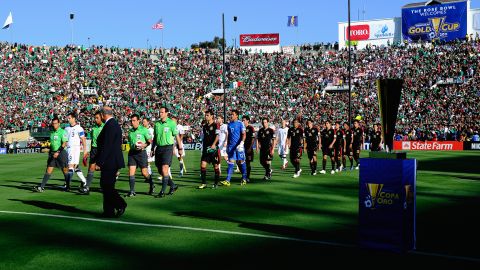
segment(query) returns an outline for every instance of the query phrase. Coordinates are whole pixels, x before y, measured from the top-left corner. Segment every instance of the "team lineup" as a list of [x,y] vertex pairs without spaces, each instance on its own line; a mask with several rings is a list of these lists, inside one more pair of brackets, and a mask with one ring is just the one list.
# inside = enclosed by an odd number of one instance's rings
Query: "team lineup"
[[[293,179],[301,176],[300,160],[306,150],[312,175],[317,175],[317,155],[321,150],[322,164],[320,174],[327,174],[327,163],[330,159],[331,174],[340,173],[347,170],[347,157],[350,170],[358,169],[360,152],[364,142],[363,128],[359,120],[355,120],[352,127],[347,123],[326,121],[319,126],[311,119],[307,119],[304,127],[301,119],[295,118],[289,128],[288,120],[283,120],[278,128],[271,125],[268,118],[261,118],[261,127],[256,131],[248,115],[243,115],[240,120],[240,113],[237,109],[230,111],[228,125],[221,116],[216,116],[212,110],[205,110],[202,130],[202,150],[200,168],[200,184],[197,189],[207,189],[207,168],[210,163],[214,171],[214,182],[211,188],[222,186],[230,186],[235,168],[241,172],[240,186],[250,182],[251,165],[256,151],[261,165],[265,171],[263,181],[272,179],[272,162],[276,147],[282,162],[281,170],[285,170],[290,162],[294,168]],[[185,172],[183,140],[184,129],[178,122],[176,117],[170,116],[167,106],[159,109],[159,120],[154,122],[147,118],[142,118],[137,114],[131,114],[130,119],[131,127],[128,132],[128,144],[130,148],[127,155],[128,177],[130,190],[124,197],[136,197],[135,182],[136,169],[140,168],[144,181],[150,185],[147,194],[160,198],[174,194],[178,188],[173,179],[170,168],[174,154],[179,160],[179,175],[183,176]],[[111,159],[111,148],[103,146],[110,143],[110,139],[105,139],[105,125],[113,116],[113,110],[107,106],[95,113],[94,118],[95,125],[90,131],[91,143],[90,152],[86,150],[86,133],[77,121],[77,115],[71,113],[67,114],[68,125],[64,130],[60,126],[60,118],[54,117],[51,122],[50,147],[46,170],[40,185],[34,187],[34,191],[43,192],[54,168],[62,169],[65,178],[64,191],[70,191],[73,174],[77,174],[81,183],[78,191],[85,196],[89,194],[95,171],[100,171],[104,174],[103,164],[99,164],[98,159]],[[126,202],[117,192],[112,190],[111,203],[117,211],[108,210],[107,217],[121,216],[125,210]],[[371,151],[379,151],[382,142],[379,124],[375,125]],[[124,165],[122,156],[114,171],[109,167],[109,173],[114,179],[109,181],[109,189],[113,189],[120,170]],[[155,164],[161,184],[161,190],[156,194],[151,162]],[[83,144],[83,165],[87,166],[88,158],[88,173],[86,179],[79,167],[81,148]],[[221,180],[221,165],[223,159],[227,165],[225,180]],[[121,143],[114,146],[115,151],[121,151]]]

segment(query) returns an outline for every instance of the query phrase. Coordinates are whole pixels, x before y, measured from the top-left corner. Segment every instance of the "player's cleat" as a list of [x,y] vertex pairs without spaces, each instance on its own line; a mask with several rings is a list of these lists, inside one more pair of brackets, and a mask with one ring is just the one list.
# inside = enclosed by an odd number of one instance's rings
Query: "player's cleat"
[[159,191],[161,192],[156,196],[154,197],[158,198],[162,198],[165,197],[165,193],[163,191]]
[[183,169],[179,171],[179,177],[183,177],[184,173],[184,170]]
[[217,189],[218,185],[217,184],[213,184],[212,187],[212,189]]
[[71,190],[69,185],[64,184],[63,189],[64,192],[69,192]]
[[219,183],[224,186],[230,186],[230,182],[226,180],[222,181]]
[[312,171],[311,174],[313,176],[314,176],[318,173],[316,171]]
[[339,171],[343,171],[344,168],[342,164],[339,168]]
[[359,166],[361,165],[357,165],[355,168],[355,170],[359,170]]
[[207,188],[207,185],[205,184],[201,184],[201,185],[196,188],[199,189],[203,189]]
[[240,185],[242,185],[242,186],[247,184],[247,179],[242,179]]
[[88,187],[84,187],[84,188],[79,189],[79,193],[83,195],[89,195],[89,189]]
[[324,170],[322,170],[321,169],[320,174],[326,174],[326,171]]
[[350,171],[354,170],[354,167],[352,165],[350,168]]
[[124,196],[127,197],[135,197],[136,195],[136,193],[134,192],[129,192]]
[[162,182],[163,178],[160,176],[158,176],[157,179],[161,181],[159,182]]
[[81,182],[80,185],[79,189],[83,189],[85,187],[86,183],[85,182]]
[[177,191],[178,187],[178,185],[173,186],[175,187],[170,188],[169,193],[168,191],[167,195],[172,195]]
[[336,170],[335,168],[335,172],[338,173],[339,171],[338,167]]
[[43,188],[39,186],[34,186],[33,191],[41,193],[44,192],[44,188]]
[[291,177],[295,178],[298,178],[300,175],[300,173],[298,172],[297,173],[293,173],[295,174]]
[[342,171],[347,171],[347,168],[345,167],[343,167]]
[[335,174],[335,170],[331,170],[330,174],[331,172],[331,174]]

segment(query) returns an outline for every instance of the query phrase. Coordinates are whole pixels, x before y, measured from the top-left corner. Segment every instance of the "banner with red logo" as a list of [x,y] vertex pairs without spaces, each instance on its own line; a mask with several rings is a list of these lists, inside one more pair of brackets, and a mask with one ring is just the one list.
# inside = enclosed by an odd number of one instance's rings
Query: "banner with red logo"
[[463,142],[453,141],[394,141],[394,150],[413,150],[434,151],[455,151],[464,150]]
[[368,24],[362,24],[358,25],[353,25],[349,28],[348,26],[346,29],[346,40],[356,41],[363,40],[369,40],[370,38],[370,25]]
[[240,46],[248,46],[267,45],[278,45],[279,43],[279,34],[277,33],[274,33],[270,34],[241,34],[240,37]]

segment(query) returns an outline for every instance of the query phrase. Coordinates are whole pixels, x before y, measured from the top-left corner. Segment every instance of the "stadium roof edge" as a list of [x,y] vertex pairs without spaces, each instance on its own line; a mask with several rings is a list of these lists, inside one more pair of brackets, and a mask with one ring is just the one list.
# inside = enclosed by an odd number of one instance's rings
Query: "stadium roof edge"
[[451,3],[460,2],[465,2],[468,0],[429,0],[431,1],[419,2],[413,3],[402,6],[402,9],[406,8],[410,8],[426,6],[435,2],[436,2],[439,4]]
[[[387,18],[375,19],[363,20],[351,21],[352,25],[354,23],[369,22],[374,21],[379,21],[395,19],[401,19],[401,17],[394,17],[392,18]],[[348,23],[348,21],[343,21],[345,22],[338,22],[338,24]]]

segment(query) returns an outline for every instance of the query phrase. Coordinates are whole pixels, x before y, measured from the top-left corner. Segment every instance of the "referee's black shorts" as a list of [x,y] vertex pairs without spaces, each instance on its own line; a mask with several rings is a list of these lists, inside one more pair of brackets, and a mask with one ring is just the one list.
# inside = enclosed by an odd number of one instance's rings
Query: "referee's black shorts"
[[155,164],[157,168],[161,168],[164,164],[165,165],[171,166],[172,161],[173,149],[173,145],[168,145],[164,146],[157,146],[155,150]]
[[89,164],[96,164],[96,156],[98,151],[96,147],[92,147],[90,152],[89,155]]
[[128,154],[128,166],[134,166],[139,167],[143,169],[148,167],[148,159],[147,154],[145,150],[140,150],[140,151],[132,149],[131,149]]
[[57,152],[50,151],[47,162],[47,167],[54,167],[62,169],[68,166],[68,155],[66,151],[67,150],[62,150],[56,159],[52,156]]

